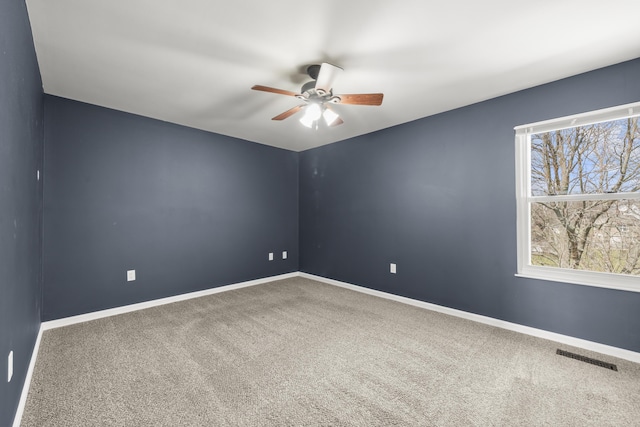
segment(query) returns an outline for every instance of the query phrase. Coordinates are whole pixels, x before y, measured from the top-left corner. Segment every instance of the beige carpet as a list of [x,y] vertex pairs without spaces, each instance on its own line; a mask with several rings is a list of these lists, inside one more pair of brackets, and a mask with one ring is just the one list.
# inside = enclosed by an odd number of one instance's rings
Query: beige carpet
[[[640,365],[339,288],[301,278],[296,278],[232,291],[44,332],[23,419],[22,426],[491,426],[640,426]],[[557,347],[618,364],[618,372],[556,355]]]

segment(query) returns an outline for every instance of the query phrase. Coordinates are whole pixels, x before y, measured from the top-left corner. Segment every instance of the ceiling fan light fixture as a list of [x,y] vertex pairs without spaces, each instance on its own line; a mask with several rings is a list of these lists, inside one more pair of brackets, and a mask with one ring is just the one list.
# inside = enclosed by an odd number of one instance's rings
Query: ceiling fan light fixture
[[323,113],[322,115],[325,122],[327,126],[330,126],[336,122],[336,121],[339,117],[339,115],[333,111],[327,108],[326,108]]
[[300,120],[301,123],[307,127],[311,128],[316,121],[322,116],[322,107],[317,103],[311,103],[305,108],[305,113]]
[[309,128],[312,128],[315,121],[310,119],[305,115],[299,120],[300,122],[300,123]]
[[322,108],[320,104],[316,103],[310,103],[305,112],[305,117],[306,115],[309,119],[314,121],[319,119],[322,114]]

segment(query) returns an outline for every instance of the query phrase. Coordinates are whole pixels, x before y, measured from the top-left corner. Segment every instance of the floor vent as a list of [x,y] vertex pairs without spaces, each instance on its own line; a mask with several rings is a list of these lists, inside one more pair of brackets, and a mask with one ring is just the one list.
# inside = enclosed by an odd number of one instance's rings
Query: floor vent
[[557,349],[556,354],[571,358],[577,360],[598,366],[614,371],[618,371],[617,366],[613,364],[605,362],[595,359],[573,353],[559,349]]

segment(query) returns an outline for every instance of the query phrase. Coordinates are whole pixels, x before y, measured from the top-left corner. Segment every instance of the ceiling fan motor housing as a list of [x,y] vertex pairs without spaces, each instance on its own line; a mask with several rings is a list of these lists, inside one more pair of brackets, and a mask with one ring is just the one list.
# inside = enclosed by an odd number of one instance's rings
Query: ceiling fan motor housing
[[317,80],[320,71],[321,65],[317,64],[312,64],[307,67],[307,73],[313,80]]
[[314,81],[310,81],[304,84],[303,85],[301,88],[301,93],[306,94],[304,93],[308,93],[310,94],[313,92],[315,92],[315,88],[316,82],[314,79]]
[[[304,84],[301,89],[301,92],[306,99],[319,97],[320,98],[328,98],[332,95],[330,90],[316,88],[318,83],[317,81],[322,65],[318,64],[312,64],[307,67],[307,74],[314,80]],[[324,101],[328,99],[323,99]]]
[[305,83],[301,88],[301,95],[296,96],[300,99],[307,100],[316,100],[320,102],[331,102],[336,103],[340,101],[340,97],[334,96],[332,91],[326,92],[322,89],[316,89],[316,80]]

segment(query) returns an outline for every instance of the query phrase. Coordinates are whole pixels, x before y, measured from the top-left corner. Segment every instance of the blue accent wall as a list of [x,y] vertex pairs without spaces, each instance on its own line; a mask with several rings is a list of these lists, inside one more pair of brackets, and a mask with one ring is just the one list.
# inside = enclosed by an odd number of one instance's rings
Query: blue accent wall
[[[13,421],[20,397],[40,324],[41,290],[41,249],[42,187],[36,177],[37,170],[42,168],[43,140],[43,92],[26,7],[23,0],[2,0],[0,4],[0,426],[9,426]],[[14,351],[14,372],[11,382],[7,382],[7,359],[10,351]]]
[[[49,320],[291,272],[298,271],[298,157],[297,153],[52,96],[45,95],[45,136],[44,275],[43,320]],[[137,281],[126,282],[126,270],[136,269]],[[268,260],[268,252],[276,253],[273,261]],[[286,249],[289,258],[281,259]]]
[[[639,101],[640,97],[640,63],[638,59],[344,141],[303,152],[300,156],[300,270],[309,273],[478,314],[635,351],[640,352],[640,293],[520,278],[516,278],[516,230],[514,126]],[[397,274],[389,274],[389,263],[397,263]]]

